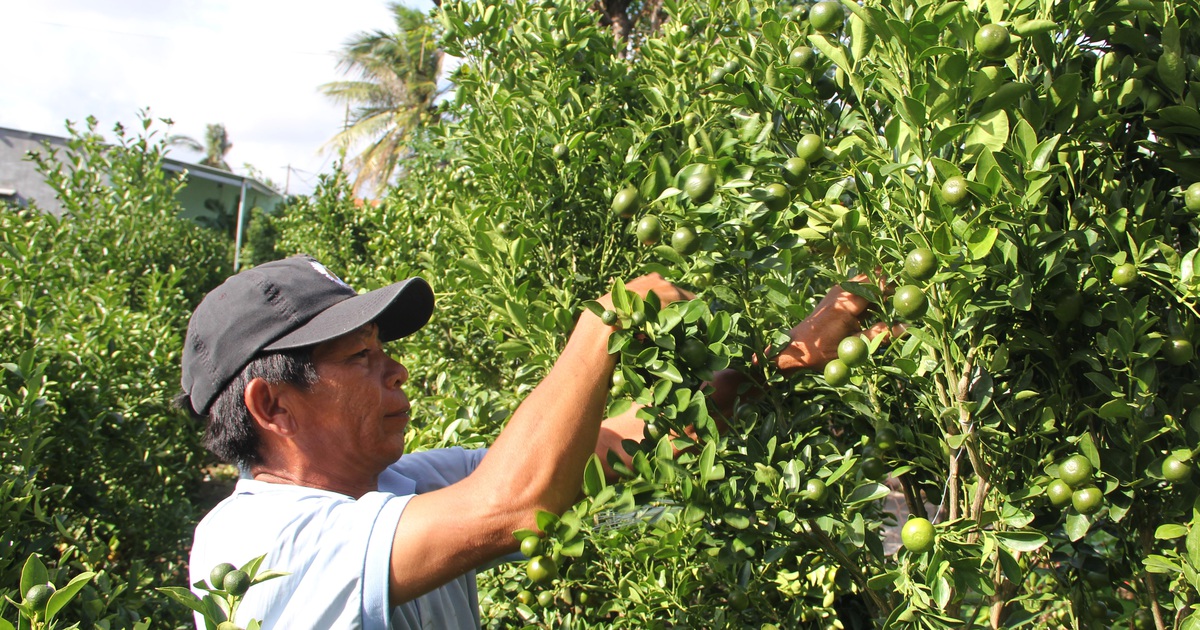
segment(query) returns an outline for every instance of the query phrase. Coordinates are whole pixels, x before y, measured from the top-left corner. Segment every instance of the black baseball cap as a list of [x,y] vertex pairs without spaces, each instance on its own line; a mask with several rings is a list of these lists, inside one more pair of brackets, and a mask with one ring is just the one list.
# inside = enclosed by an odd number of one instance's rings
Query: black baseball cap
[[260,353],[312,346],[348,333],[368,323],[377,323],[381,341],[390,341],[410,335],[425,325],[432,315],[434,300],[432,289],[424,279],[414,277],[361,295],[312,257],[298,256],[260,265],[236,274],[205,296],[190,318],[183,351],[181,384],[195,413],[205,414],[216,397],[245,366]]

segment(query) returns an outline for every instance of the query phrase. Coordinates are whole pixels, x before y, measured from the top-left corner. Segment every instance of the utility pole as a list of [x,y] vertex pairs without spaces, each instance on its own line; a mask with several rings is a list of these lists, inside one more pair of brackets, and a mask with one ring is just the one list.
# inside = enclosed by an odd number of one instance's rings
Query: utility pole
[[290,189],[290,178],[291,168],[290,163],[286,166],[285,185],[285,191],[284,198],[286,199],[289,193]]

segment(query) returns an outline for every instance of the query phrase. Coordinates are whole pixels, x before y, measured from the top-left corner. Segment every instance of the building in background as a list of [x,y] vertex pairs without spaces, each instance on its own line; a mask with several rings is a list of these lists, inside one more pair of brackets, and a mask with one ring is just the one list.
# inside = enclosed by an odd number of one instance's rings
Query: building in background
[[[252,209],[257,207],[270,215],[285,200],[283,195],[253,178],[201,165],[163,158],[163,169],[168,174],[186,174],[186,186],[177,194],[181,209],[180,216],[233,235],[239,251],[243,240],[244,230]],[[61,216],[64,210],[54,190],[47,185],[33,163],[24,157],[29,151],[44,151],[46,144],[64,151],[68,150],[68,138],[0,127],[0,201],[8,201],[24,207],[33,201],[40,210]]]

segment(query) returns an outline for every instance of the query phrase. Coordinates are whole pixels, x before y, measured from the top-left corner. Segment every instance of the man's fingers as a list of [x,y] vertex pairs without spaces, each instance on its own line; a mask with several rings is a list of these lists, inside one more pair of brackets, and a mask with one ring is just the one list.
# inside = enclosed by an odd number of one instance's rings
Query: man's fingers
[[902,335],[907,330],[907,325],[902,323],[891,325],[885,322],[879,322],[868,328],[860,332],[869,340],[873,340],[880,335],[885,335],[882,343],[886,344]]
[[693,293],[676,286],[655,272],[634,279],[625,284],[626,289],[646,298],[650,293],[656,294],[664,304],[680,300],[690,300],[696,298]]

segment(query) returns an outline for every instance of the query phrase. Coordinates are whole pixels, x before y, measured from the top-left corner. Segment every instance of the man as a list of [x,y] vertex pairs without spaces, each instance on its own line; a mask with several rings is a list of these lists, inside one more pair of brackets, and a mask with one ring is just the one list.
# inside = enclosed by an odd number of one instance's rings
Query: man
[[[211,567],[227,561],[238,566],[266,552],[265,567],[289,574],[251,589],[233,621],[262,620],[266,628],[479,628],[474,569],[517,550],[512,531],[535,528],[536,510],[563,513],[577,498],[586,461],[592,452],[620,451],[621,439],[641,439],[642,423],[631,414],[601,422],[615,357],[606,352],[611,327],[585,311],[551,372],[524,400],[490,449],[469,451],[458,448],[402,455],[410,405],[402,389],[409,376],[405,368],[385,352],[383,344],[418,331],[432,316],[434,294],[418,277],[360,295],[311,257],[296,257],[261,265],[232,277],[205,298],[191,317],[184,349],[181,406],[208,420],[206,446],[250,475],[198,525],[191,557],[192,582],[204,579]],[[793,333],[793,343],[775,360],[782,370],[819,366],[834,356],[837,340],[856,331],[867,302],[836,288]],[[644,296],[654,292],[664,304],[693,297],[655,274],[630,281],[625,288]],[[715,399],[730,399],[734,378],[717,378]],[[609,295],[599,301],[611,308]]]

